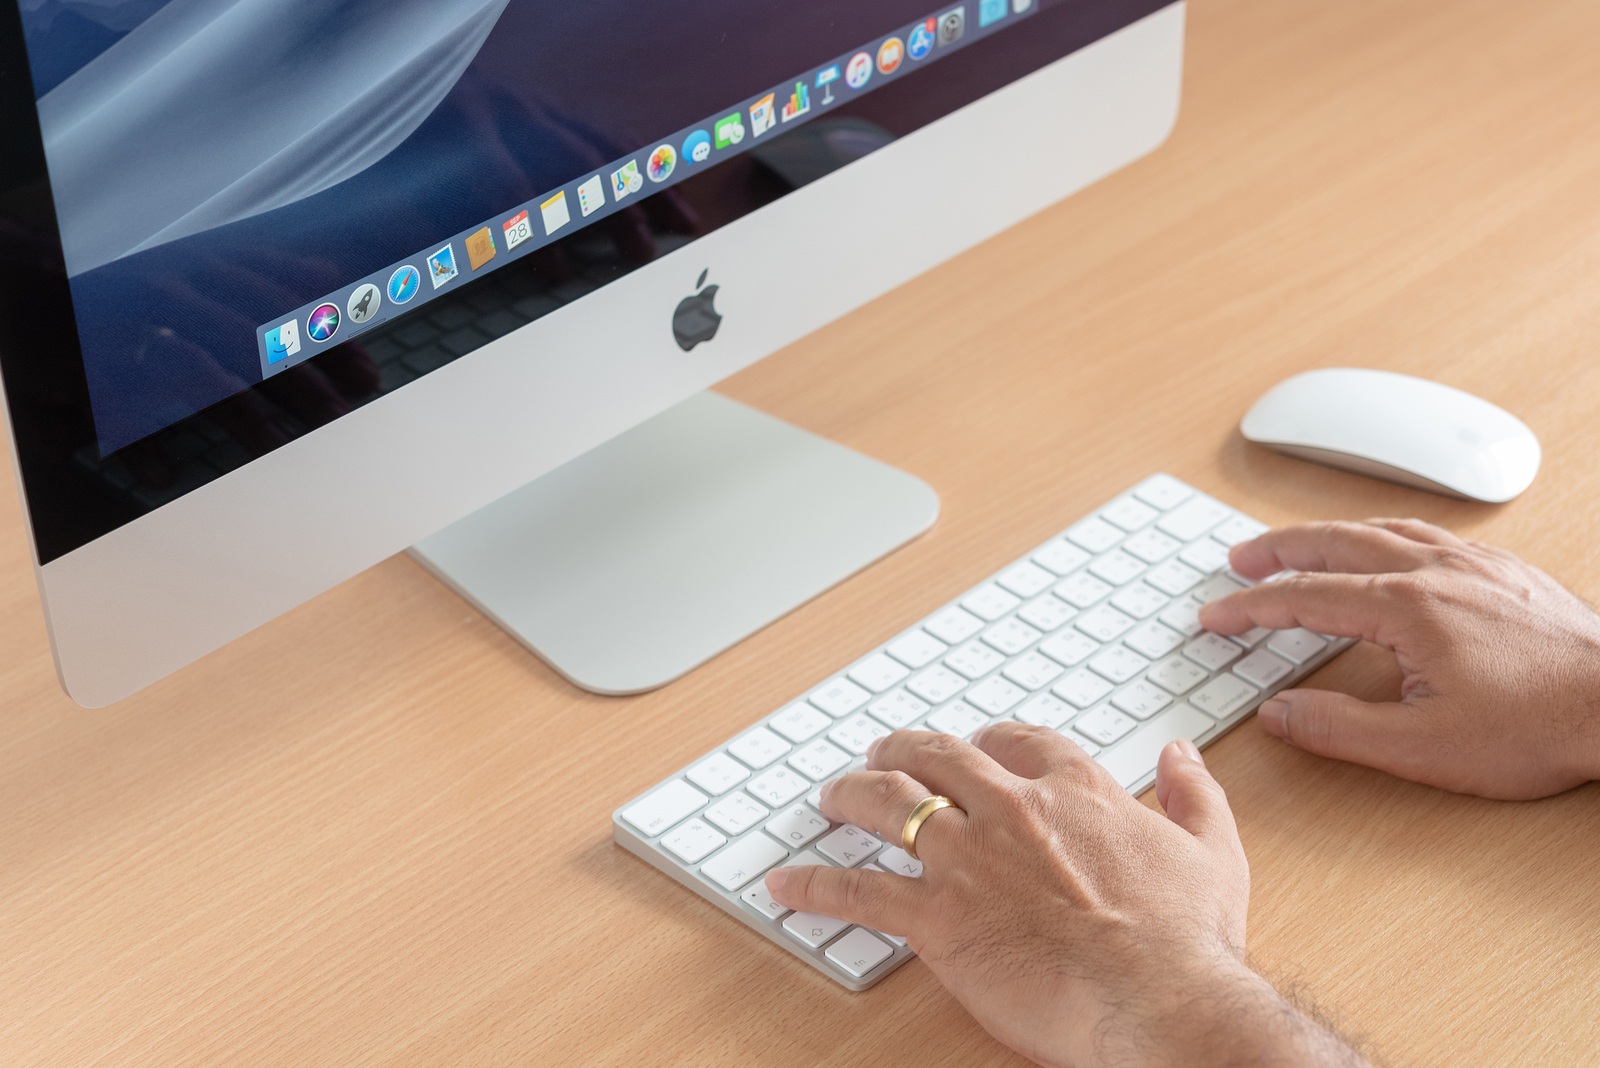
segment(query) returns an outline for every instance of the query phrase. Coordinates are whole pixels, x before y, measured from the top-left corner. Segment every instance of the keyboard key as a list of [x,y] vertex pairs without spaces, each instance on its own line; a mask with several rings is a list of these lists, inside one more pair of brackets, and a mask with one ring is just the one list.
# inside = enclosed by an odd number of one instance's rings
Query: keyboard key
[[793,913],[784,920],[783,927],[789,934],[808,947],[814,949],[819,948],[850,925],[845,921],[812,913]]
[[1218,543],[1208,538],[1184,549],[1179,555],[1179,560],[1206,575],[1210,575],[1223,570],[1229,566],[1228,550]]
[[830,822],[806,804],[795,804],[786,808],[767,823],[764,829],[776,839],[793,848],[804,847],[828,831]]
[[938,659],[949,647],[946,643],[932,636],[926,631],[919,628],[890,643],[886,648],[888,654],[912,670],[916,670],[929,664]]
[[1194,541],[1234,514],[1227,507],[1207,497],[1196,496],[1159,519],[1158,526],[1161,530],[1182,542]]
[[1280,632],[1268,641],[1267,648],[1297,665],[1303,665],[1318,656],[1328,645],[1327,640],[1305,629],[1297,628]]
[[1205,633],[1183,648],[1183,655],[1211,672],[1219,671],[1242,655],[1242,650],[1235,644],[1215,634]]
[[1030,598],[1046,590],[1057,581],[1057,577],[1051,572],[1036,564],[1025,561],[1003,572],[996,581],[1004,589],[1020,598]]
[[1130,554],[1118,549],[1097,558],[1089,567],[1090,573],[1113,586],[1122,586],[1130,582],[1145,570],[1144,563]]
[[1101,605],[1082,613],[1073,624],[1078,630],[1101,642],[1111,642],[1133,627],[1135,621],[1109,605]]
[[1033,554],[1033,561],[1059,576],[1066,575],[1086,564],[1091,558],[1089,553],[1061,539],[1057,539]]
[[1069,631],[1049,637],[1039,645],[1038,650],[1057,662],[1067,667],[1076,666],[1101,649],[1101,644],[1076,631]]
[[1124,497],[1103,509],[1099,516],[1125,532],[1133,532],[1147,526],[1157,518],[1159,514],[1157,510],[1131,497]]
[[1137,722],[1110,706],[1106,705],[1089,712],[1073,723],[1073,729],[1102,746],[1110,746],[1136,728]]
[[1196,740],[1212,728],[1212,721],[1186,704],[1178,704],[1152,719],[1138,733],[1111,752],[1101,754],[1097,759],[1105,769],[1111,773],[1124,788],[1129,788],[1154,770],[1161,751],[1167,744],[1180,738]]
[[948,645],[953,645],[964,641],[981,631],[984,625],[982,620],[957,606],[950,606],[931,617],[924,624],[923,629]]
[[943,661],[945,665],[970,680],[978,679],[988,674],[1004,663],[1005,658],[981,641],[972,641],[948,654]]
[[1027,695],[1027,691],[1017,686],[1001,676],[994,676],[975,685],[963,696],[963,701],[992,716],[1001,716],[1022,701]]
[[[741,899],[758,913],[771,920],[778,920],[790,911],[772,899],[766,888],[764,880],[758,880],[741,894]],[[828,863],[811,851],[808,850],[796,856],[780,867],[823,866]]]
[[1244,706],[1260,692],[1255,687],[1232,675],[1221,675],[1187,697],[1188,703],[1217,719],[1225,718]]
[[776,842],[757,834],[736,843],[720,853],[701,867],[700,873],[727,892],[736,892],[774,866],[787,858],[788,850]]
[[756,802],[743,792],[730,795],[709,808],[704,813],[705,819],[729,836],[737,836],[759,824],[770,815],[769,810]]
[[1075,610],[1057,596],[1047,593],[1023,605],[1016,613],[1017,618],[1044,633],[1054,632],[1067,623],[1076,614]]
[[961,606],[969,612],[987,622],[993,622],[1018,607],[1022,601],[1019,597],[1002,589],[997,585],[990,583],[980,587],[961,600]]
[[1114,526],[1098,518],[1091,518],[1071,528],[1065,536],[1069,541],[1092,554],[1103,553],[1121,540],[1124,533]]
[[884,843],[866,831],[852,824],[844,824],[823,838],[816,846],[817,852],[844,867],[853,867],[877,854],[883,847]]
[[1186,637],[1193,637],[1203,631],[1198,615],[1200,604],[1190,598],[1170,606],[1159,615],[1160,621]]
[[1112,697],[1112,705],[1136,719],[1141,720],[1147,719],[1172,703],[1172,697],[1151,683],[1141,680],[1122,687]]
[[903,690],[896,690],[870,705],[867,711],[872,717],[893,730],[903,729],[926,713],[933,706]]
[[1012,661],[1003,671],[1003,676],[1028,691],[1041,689],[1063,673],[1064,668],[1053,660],[1036,651],[1026,654]]
[[923,864],[898,847],[887,846],[874,859],[874,863],[890,873],[912,878],[920,878],[923,873]]
[[646,837],[654,837],[699,809],[710,799],[683,781],[674,779],[639,800],[621,813],[621,818],[632,825]]
[[686,778],[701,790],[712,796],[719,796],[748,779],[751,773],[737,761],[723,753],[716,753],[696,765],[686,774]]
[[[872,694],[846,677],[832,681],[811,694],[809,698],[810,703],[835,718],[839,718],[864,706],[870,699]],[[896,681],[905,676],[905,670],[900,668],[900,674]],[[893,664],[887,657],[881,657],[883,661]]]
[[1182,503],[1194,495],[1194,490],[1169,476],[1163,474],[1154,476],[1142,483],[1133,491],[1133,495],[1161,511],[1167,511]]
[[699,819],[692,819],[666,834],[660,841],[663,847],[686,863],[695,863],[703,859],[727,842],[727,838],[716,831]]
[[[910,674],[910,669],[889,656],[881,653],[868,658],[850,670],[848,674],[851,681],[873,694],[881,694],[905,679]],[[818,705],[837,717],[847,713],[834,712],[830,707]],[[817,703],[815,694],[812,703]],[[846,711],[855,711],[854,707]]]
[[989,722],[989,717],[963,702],[958,701],[938,710],[930,716],[926,722],[926,729],[953,735],[960,738],[967,738],[979,727]]
[[729,745],[727,751],[750,767],[759,770],[766,767],[788,752],[792,747],[771,731],[763,727],[750,732]]
[[1234,665],[1233,672],[1256,687],[1267,690],[1289,676],[1293,670],[1293,665],[1264,649],[1260,649],[1251,653]]
[[1055,587],[1054,594],[1079,609],[1087,608],[1110,594],[1114,588],[1085,571],[1080,571],[1070,576]]
[[1086,668],[1080,668],[1067,676],[1053,686],[1051,692],[1075,707],[1081,709],[1085,709],[1101,700],[1111,692],[1113,688],[1111,684]]
[[745,788],[752,796],[774,809],[780,808],[804,794],[811,789],[811,782],[802,775],[784,766],[779,766],[768,771],[747,784]]
[[1212,531],[1211,537],[1230,548],[1245,541],[1252,540],[1267,532],[1268,527],[1256,521],[1235,515]]
[[1244,588],[1241,584],[1224,575],[1218,575],[1209,579],[1194,591],[1191,596],[1201,604],[1209,603],[1238,592]]
[[1125,644],[1139,653],[1151,659],[1157,659],[1179,648],[1185,642],[1183,637],[1163,624],[1152,620],[1133,629],[1123,639]]
[[828,738],[855,756],[864,755],[871,744],[878,737],[886,736],[891,731],[885,725],[865,714],[858,714],[846,720],[829,733]]
[[1069,727],[1058,728],[1058,733],[1081,749],[1090,757],[1096,756],[1102,749],[1099,745],[1086,739],[1083,735],[1077,733]]
[[825,955],[830,961],[854,978],[861,978],[893,955],[893,949],[866,929],[857,926],[827,948]]
[[1016,717],[1020,722],[1053,729],[1058,728],[1074,715],[1076,711],[1051,694],[1039,694],[1025,703],[1018,709]]
[[1145,577],[1145,581],[1157,589],[1173,597],[1180,596],[1194,588],[1204,577],[1201,572],[1177,560],[1171,560],[1152,569]]
[[805,746],[789,757],[788,764],[814,781],[821,782],[831,777],[850,763],[850,756],[825,740],[818,740]]
[[796,704],[775,716],[769,722],[770,727],[795,744],[807,741],[831,726],[831,719],[823,713],[807,704]]
[[1123,544],[1123,549],[1147,564],[1155,564],[1168,558],[1182,547],[1179,542],[1153,528],[1148,528],[1129,537]]
[[1208,672],[1192,662],[1180,656],[1175,656],[1157,663],[1148,674],[1147,678],[1176,696],[1182,696],[1208,677]]
[[1108,649],[1089,661],[1088,668],[1115,684],[1121,684],[1133,678],[1150,665],[1150,661],[1122,645],[1117,645]]
[[1267,628],[1257,627],[1243,634],[1230,636],[1231,640],[1248,649],[1254,648],[1263,641],[1272,636],[1275,632]]
[[1013,617],[998,622],[982,635],[982,641],[1006,656],[1014,656],[1020,653],[1042,637],[1042,632]]
[[1136,619],[1145,619],[1157,613],[1169,604],[1170,598],[1143,582],[1139,582],[1120,591],[1111,598],[1111,605],[1126,614]]

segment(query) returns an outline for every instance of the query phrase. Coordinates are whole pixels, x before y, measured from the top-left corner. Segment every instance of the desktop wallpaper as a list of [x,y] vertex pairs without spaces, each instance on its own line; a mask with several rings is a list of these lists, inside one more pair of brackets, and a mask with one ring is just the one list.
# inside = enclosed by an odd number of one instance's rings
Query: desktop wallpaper
[[100,446],[108,454],[260,382],[256,326],[658,138],[932,10],[925,0],[815,0],[803,5],[765,0],[683,0],[670,4],[597,0],[19,0]]

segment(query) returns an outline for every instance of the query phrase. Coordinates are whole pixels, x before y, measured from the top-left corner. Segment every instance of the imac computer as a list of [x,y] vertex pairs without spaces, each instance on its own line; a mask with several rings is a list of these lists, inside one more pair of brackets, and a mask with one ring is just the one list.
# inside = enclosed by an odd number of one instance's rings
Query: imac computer
[[1168,0],[848,0],[550,4],[521,0],[0,0],[0,374],[44,610],[63,687],[87,707],[116,702],[385,558],[406,550],[580,686],[604,693],[639,692],[669,681],[917,535],[935,520],[938,498],[922,481],[707,392],[720,380],[1156,148],[1178,116],[1186,5]]

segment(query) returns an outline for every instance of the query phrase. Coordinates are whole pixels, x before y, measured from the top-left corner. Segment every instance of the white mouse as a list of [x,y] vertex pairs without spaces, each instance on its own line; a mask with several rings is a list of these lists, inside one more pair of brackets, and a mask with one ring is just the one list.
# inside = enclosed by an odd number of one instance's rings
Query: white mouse
[[1508,412],[1474,395],[1429,380],[1378,370],[1335,368],[1302,373],[1281,383],[1260,399],[1245,417],[1240,428],[1247,439],[1297,457],[1445,495],[1501,504],[1521,494],[1532,482],[1541,464],[1541,446],[1530,428]]

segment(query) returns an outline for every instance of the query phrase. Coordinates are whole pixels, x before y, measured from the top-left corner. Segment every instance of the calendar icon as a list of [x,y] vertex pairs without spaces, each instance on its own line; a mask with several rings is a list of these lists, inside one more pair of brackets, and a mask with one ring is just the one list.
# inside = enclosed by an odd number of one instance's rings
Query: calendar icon
[[513,249],[533,236],[528,212],[524,211],[505,223],[503,228],[507,250]]

